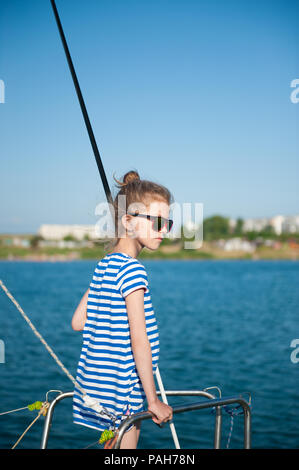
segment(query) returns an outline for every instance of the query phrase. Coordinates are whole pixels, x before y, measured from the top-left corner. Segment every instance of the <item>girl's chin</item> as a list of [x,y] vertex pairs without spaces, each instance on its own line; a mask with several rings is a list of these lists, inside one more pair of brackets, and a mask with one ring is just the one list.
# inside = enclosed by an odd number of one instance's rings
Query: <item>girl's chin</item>
[[149,241],[148,243],[144,244],[144,247],[150,250],[156,250],[160,245],[162,240],[156,239]]

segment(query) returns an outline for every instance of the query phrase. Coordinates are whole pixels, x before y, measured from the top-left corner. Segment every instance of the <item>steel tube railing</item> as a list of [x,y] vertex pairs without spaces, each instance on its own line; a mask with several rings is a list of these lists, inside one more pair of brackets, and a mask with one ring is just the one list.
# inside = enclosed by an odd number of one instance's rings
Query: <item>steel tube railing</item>
[[[222,419],[221,406],[238,403],[242,406],[244,413],[244,448],[249,449],[251,445],[251,415],[250,408],[247,402],[241,397],[214,398],[214,395],[202,390],[194,391],[165,391],[166,395],[173,396],[203,396],[209,399],[208,400],[179,406],[173,406],[173,414],[202,409],[215,407],[216,411],[215,422],[214,448],[220,449],[221,433]],[[45,420],[40,449],[46,449],[47,447],[50,429],[52,424],[52,420],[55,407],[57,403],[64,399],[73,397],[73,392],[65,392],[56,396],[50,404]],[[130,425],[140,420],[149,419],[153,416],[149,412],[145,411],[128,416],[118,428],[119,434],[115,446],[116,449],[120,448],[120,444],[124,433]],[[157,392],[158,396],[161,392]]]
[[[173,414],[209,408],[238,403],[242,406],[244,413],[244,448],[249,449],[251,445],[251,416],[250,409],[248,404],[245,400],[240,397],[226,397],[228,398],[213,399],[205,401],[190,404],[186,405],[177,406],[173,406]],[[129,426],[137,421],[142,420],[149,419],[153,416],[148,412],[140,412],[130,416],[122,423],[118,429],[119,430],[119,434],[115,445],[115,449],[120,448],[120,443],[124,433]]]
[[[50,429],[52,422],[53,415],[56,404],[63,399],[73,397],[73,392],[66,392],[64,393],[60,393],[50,404],[45,420],[41,443],[41,449],[46,449],[47,447]],[[218,449],[220,448],[222,420],[221,407],[216,407],[215,425],[214,442],[214,448]],[[166,395],[173,396],[203,396],[207,398],[213,399],[216,397],[204,390],[198,390],[188,391],[181,390],[183,391],[165,391]],[[157,395],[161,395],[161,392],[157,390]]]
[[58,402],[66,398],[72,398],[74,394],[74,392],[66,392],[60,394],[51,401],[46,415],[45,420],[42,437],[40,448],[42,449],[46,449],[47,447],[50,429],[52,424],[52,419],[55,407]]

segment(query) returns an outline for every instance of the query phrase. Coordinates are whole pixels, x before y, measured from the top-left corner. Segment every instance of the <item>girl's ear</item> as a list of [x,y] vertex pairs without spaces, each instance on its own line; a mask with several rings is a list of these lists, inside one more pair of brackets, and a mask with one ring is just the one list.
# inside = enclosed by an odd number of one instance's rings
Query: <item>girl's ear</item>
[[135,231],[135,227],[134,225],[137,221],[135,220],[136,218],[130,215],[128,215],[127,224],[127,232],[129,236],[130,236],[134,235]]
[[121,218],[121,221],[122,225],[126,231],[130,234],[131,233],[133,233],[133,228],[130,222],[134,218],[128,214],[124,214]]
[[122,229],[126,230],[127,228],[127,216],[125,213],[121,218],[121,226],[120,228],[121,232],[124,230]]

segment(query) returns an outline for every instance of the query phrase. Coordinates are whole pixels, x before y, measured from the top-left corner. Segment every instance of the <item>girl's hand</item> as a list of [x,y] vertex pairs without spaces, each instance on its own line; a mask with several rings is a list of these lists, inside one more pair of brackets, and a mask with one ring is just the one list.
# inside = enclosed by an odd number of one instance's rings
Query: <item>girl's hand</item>
[[148,411],[153,415],[152,419],[155,423],[159,425],[166,422],[171,420],[173,416],[173,408],[168,405],[162,402],[158,399],[155,401],[148,405]]

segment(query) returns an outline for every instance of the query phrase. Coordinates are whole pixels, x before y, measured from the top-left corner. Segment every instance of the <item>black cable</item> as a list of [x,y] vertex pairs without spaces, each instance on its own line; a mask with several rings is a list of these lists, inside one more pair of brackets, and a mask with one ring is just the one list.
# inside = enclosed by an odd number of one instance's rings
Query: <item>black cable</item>
[[57,9],[56,7],[55,0],[51,0],[51,2],[56,21],[60,35],[73,81],[77,94],[83,116],[89,137],[96,161],[98,168],[102,181],[107,199],[109,204],[113,204],[113,200],[106,176],[104,168],[102,163],[101,158],[94,135],[82,94],[68,47],[63,30]]

